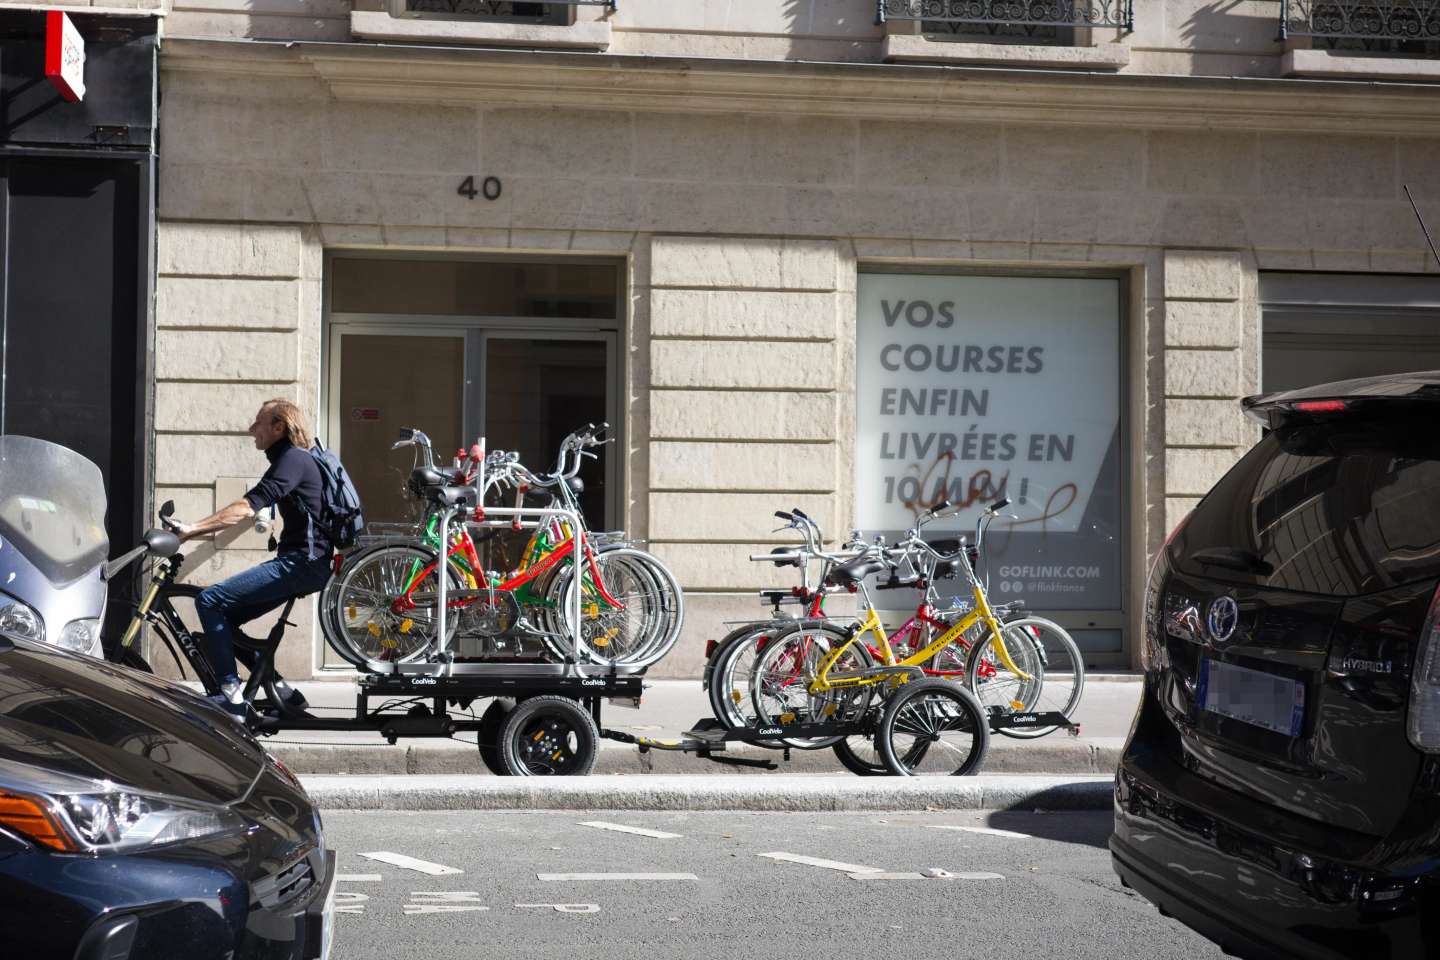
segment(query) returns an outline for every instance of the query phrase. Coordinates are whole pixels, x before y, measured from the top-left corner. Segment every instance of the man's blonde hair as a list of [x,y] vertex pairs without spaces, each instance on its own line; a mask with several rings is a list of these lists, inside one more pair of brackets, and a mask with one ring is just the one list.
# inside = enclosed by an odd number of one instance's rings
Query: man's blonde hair
[[286,437],[293,446],[307,450],[313,446],[313,440],[302,413],[296,404],[286,398],[277,398],[265,402],[264,407],[279,421],[284,424]]

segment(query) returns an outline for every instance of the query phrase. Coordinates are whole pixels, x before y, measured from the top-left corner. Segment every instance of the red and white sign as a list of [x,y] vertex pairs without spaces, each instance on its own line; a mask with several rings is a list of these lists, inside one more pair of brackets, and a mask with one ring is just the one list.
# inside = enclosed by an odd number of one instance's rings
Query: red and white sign
[[56,88],[64,100],[74,102],[82,100],[85,92],[84,76],[85,54],[84,40],[66,13],[58,11],[49,11],[47,15],[45,75]]

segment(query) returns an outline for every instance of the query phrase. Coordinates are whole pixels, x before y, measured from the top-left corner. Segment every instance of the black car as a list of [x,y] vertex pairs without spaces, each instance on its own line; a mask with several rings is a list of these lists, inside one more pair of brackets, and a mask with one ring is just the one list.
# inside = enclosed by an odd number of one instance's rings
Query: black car
[[1440,502],[1440,371],[1342,382],[1245,400],[1244,412],[1267,428],[1264,438],[1214,487],[1164,545],[1147,585],[1145,627],[1146,675],[1141,705],[1117,771],[1113,863],[1121,881],[1230,952],[1246,957],[1440,958]]
[[324,846],[321,819],[298,782],[221,710],[176,685],[93,658],[77,656],[51,646],[0,637],[0,955],[31,960],[135,960],[225,958],[312,960],[328,952],[335,855]]

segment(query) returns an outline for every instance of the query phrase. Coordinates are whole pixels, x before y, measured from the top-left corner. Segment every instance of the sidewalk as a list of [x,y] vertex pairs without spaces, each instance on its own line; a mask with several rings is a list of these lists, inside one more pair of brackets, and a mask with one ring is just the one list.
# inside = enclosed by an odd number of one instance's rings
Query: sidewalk
[[[1114,770],[1142,689],[1138,679],[1127,675],[1098,675],[1088,678],[1077,717],[1082,735],[1073,738],[1061,731],[1031,742],[995,735],[983,771],[988,774],[1108,775]],[[472,734],[462,734],[460,739],[408,739],[391,746],[375,731],[286,731],[262,741],[266,748],[300,775],[434,775],[485,774]],[[720,765],[687,754],[659,751],[642,754],[633,746],[603,740],[594,774],[738,774],[776,776],[780,774],[847,774],[830,751],[791,751],[791,763],[783,763],[782,753],[735,743],[726,751],[729,756],[771,759],[780,764],[780,771]],[[606,703],[603,717],[606,728],[657,738],[677,738],[701,718],[711,716],[707,697],[697,680],[650,680],[640,709],[621,707],[618,701]],[[349,682],[310,681],[298,684],[318,716],[343,716],[354,712],[355,686]]]

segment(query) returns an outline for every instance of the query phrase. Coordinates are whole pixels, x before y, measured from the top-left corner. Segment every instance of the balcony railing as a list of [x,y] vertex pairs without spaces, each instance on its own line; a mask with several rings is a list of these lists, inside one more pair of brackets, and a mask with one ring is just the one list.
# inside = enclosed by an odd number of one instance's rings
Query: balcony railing
[[1419,44],[1440,42],[1440,0],[1282,0],[1280,30],[1282,39],[1289,36],[1322,38],[1341,41],[1372,41]]
[[1113,27],[1132,32],[1134,25],[1133,0],[877,0],[877,21],[919,21],[930,23],[983,26]]
[[617,0],[442,0],[441,0],[404,0],[401,9],[406,15],[435,15],[444,17],[467,18],[533,20],[546,18],[556,8],[587,6],[603,6],[614,10],[617,6]]

